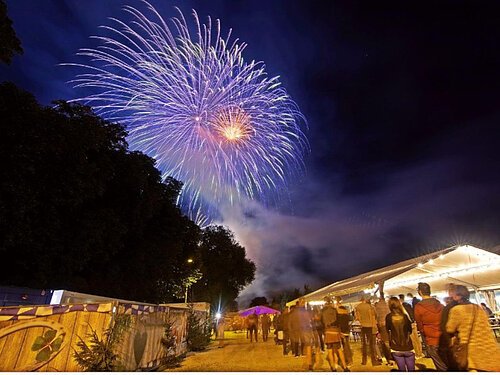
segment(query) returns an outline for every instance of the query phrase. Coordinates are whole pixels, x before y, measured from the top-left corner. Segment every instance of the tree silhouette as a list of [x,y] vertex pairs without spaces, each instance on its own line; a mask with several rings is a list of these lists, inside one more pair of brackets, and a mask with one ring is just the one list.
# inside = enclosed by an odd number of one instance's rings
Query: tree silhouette
[[203,232],[200,246],[201,270],[203,277],[193,287],[193,292],[195,300],[201,300],[210,302],[215,312],[219,307],[226,308],[229,306],[234,306],[234,299],[236,299],[240,291],[254,279],[255,271],[255,264],[246,258],[246,254],[245,249],[236,242],[232,233],[226,228],[222,226],[208,226]]
[[163,302],[181,300],[179,292],[195,279],[193,297],[199,301],[216,302],[220,295],[224,301],[232,302],[242,288],[253,280],[256,266],[246,258],[245,249],[238,244],[230,231],[222,227],[210,227],[203,230],[181,213],[175,202],[183,185],[171,177],[163,181],[151,158],[139,152],[130,152],[125,139],[126,131],[120,124],[108,122],[93,113],[90,107],[58,101],[54,107],[41,107],[32,95],[9,83],[2,83],[0,87],[0,198],[0,256],[5,262],[0,278],[0,283],[48,289],[64,289],[138,301]]
[[252,299],[249,305],[249,307],[260,306],[268,306],[268,303],[267,298],[262,296],[263,297],[256,297]]
[[21,46],[21,43],[12,27],[12,22],[7,13],[7,6],[4,0],[0,0],[0,60],[6,64],[10,64],[15,53],[22,54],[23,50]]

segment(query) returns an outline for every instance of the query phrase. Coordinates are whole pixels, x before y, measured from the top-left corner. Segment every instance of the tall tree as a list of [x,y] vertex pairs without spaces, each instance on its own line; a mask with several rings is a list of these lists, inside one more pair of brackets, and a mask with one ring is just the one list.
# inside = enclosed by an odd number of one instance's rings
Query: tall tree
[[12,22],[7,13],[7,6],[4,0],[0,0],[0,60],[6,64],[10,64],[15,53],[22,54],[23,50],[21,46],[21,43],[16,34],[12,26]]
[[13,285],[72,290],[141,301],[162,302],[174,298],[168,286],[190,271],[185,262],[187,257],[197,252],[200,230],[195,224],[182,215],[175,203],[181,187],[181,182],[169,179],[162,183],[160,173],[154,166],[154,160],[138,152],[128,152],[125,138],[126,132],[121,125],[108,122],[95,115],[89,107],[57,101],[55,108],[41,107],[32,96],[11,84],[5,83],[0,85],[0,187],[0,258],[9,261],[0,273],[0,283]]
[[260,306],[268,306],[268,302],[266,297],[262,296],[260,297],[256,297],[252,299],[249,305],[249,307]]
[[200,300],[209,301],[214,309],[223,308],[229,308],[229,306],[235,306],[234,301],[237,297],[240,291],[254,279],[255,272],[256,268],[254,263],[246,258],[246,252],[244,248],[235,241],[234,236],[230,230],[222,226],[210,226],[204,229],[201,239],[200,250],[202,279],[193,285],[194,295],[196,300]]

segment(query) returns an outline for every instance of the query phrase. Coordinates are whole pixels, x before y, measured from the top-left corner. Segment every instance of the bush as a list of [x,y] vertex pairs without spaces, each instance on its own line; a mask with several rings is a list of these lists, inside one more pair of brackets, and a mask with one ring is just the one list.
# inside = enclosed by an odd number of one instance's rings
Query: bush
[[210,343],[211,331],[210,323],[209,319],[202,319],[198,316],[194,310],[192,305],[190,305],[187,322],[187,342],[188,350],[193,351],[200,351],[205,349],[208,345]]
[[177,350],[177,346],[176,339],[172,332],[172,323],[168,321],[165,325],[165,336],[161,340],[161,342],[164,347],[166,355],[162,360],[162,365],[166,368],[174,368],[178,367],[184,358],[184,356],[176,354]]
[[115,353],[116,345],[119,344],[125,332],[130,326],[131,320],[129,315],[118,314],[112,326],[105,331],[103,337],[99,338],[96,331],[90,326],[91,332],[88,336],[91,345],[88,345],[80,336],[77,345],[80,350],[75,350],[74,358],[80,367],[85,371],[95,372],[106,371],[118,371],[122,370],[118,355]]

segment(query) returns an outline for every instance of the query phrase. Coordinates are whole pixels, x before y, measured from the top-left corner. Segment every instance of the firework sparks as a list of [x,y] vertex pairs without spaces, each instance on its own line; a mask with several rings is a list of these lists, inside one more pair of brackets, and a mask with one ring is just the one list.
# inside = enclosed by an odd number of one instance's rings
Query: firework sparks
[[231,39],[231,30],[222,38],[219,19],[213,26],[210,17],[204,25],[193,10],[195,32],[192,36],[183,14],[171,20],[170,27],[150,4],[145,3],[152,15],[151,19],[133,7],[127,6],[123,9],[134,17],[134,21],[128,24],[113,18],[118,27],[105,27],[114,37],[97,36],[102,45],[94,49],[81,49],[78,54],[91,59],[89,64],[65,64],[84,68],[86,73],[78,75],[73,82],[75,87],[91,88],[94,93],[80,99],[92,105],[98,113],[110,120],[122,122],[127,128],[129,145],[155,158],[164,177],[171,176],[185,183],[178,202],[198,224],[215,216],[221,206],[234,203],[245,197],[259,200],[266,204],[274,201],[286,188],[291,178],[303,172],[303,156],[309,146],[300,126],[304,119],[297,106],[281,86],[278,77],[268,78],[263,63],[253,61],[245,62],[242,56],[246,44]]

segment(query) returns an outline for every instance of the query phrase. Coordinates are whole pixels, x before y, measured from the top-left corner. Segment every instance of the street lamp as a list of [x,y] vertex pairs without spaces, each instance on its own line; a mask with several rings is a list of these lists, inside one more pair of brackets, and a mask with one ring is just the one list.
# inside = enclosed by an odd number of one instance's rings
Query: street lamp
[[[189,281],[186,281],[185,294],[185,299],[184,303],[186,303],[187,305],[188,299],[188,295]],[[192,264],[193,263],[193,259],[192,258],[188,258],[187,261],[188,264]]]

